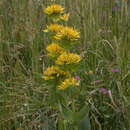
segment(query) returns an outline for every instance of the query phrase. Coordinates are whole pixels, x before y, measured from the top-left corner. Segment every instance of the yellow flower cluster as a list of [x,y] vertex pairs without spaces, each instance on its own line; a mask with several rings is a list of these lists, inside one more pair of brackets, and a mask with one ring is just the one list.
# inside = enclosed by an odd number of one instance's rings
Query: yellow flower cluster
[[60,16],[59,20],[66,21],[68,21],[70,14],[69,16],[69,12],[68,14],[64,14],[63,16]]
[[64,8],[62,6],[55,4],[53,5],[52,5],[46,8],[44,11],[47,15],[57,15],[65,13],[64,12]]
[[79,32],[76,30],[72,28],[68,27],[63,27],[54,37],[54,39],[59,40],[67,40],[74,41],[79,39],[80,37],[80,32]]
[[49,45],[46,49],[48,52],[48,56],[54,57],[59,55],[63,53],[65,50],[57,44],[55,43],[53,43]]
[[61,25],[56,24],[52,24],[46,27],[48,28],[42,31],[47,32],[51,31],[52,32],[57,33],[64,27]]
[[[49,31],[56,33],[56,36],[55,34],[54,39],[59,41],[60,40],[66,40],[75,41],[79,39],[80,37],[80,33],[76,30],[72,28],[68,27],[64,27],[63,25],[53,24],[50,25],[46,27],[48,28],[42,31],[46,32],[50,32]],[[62,19],[67,19],[63,17],[62,17]]]
[[48,67],[44,73],[44,75],[43,79],[45,80],[49,80],[53,79],[64,76],[68,76],[70,74],[67,72],[65,72],[60,69],[56,66],[51,66],[53,67]]
[[67,65],[72,64],[76,64],[80,62],[81,58],[79,55],[72,53],[68,53],[66,52],[62,54],[57,58],[56,63],[56,64],[61,65]]
[[[52,44],[48,45],[46,49],[48,53],[48,56],[54,57],[53,59],[55,63],[57,66],[48,67],[45,71],[44,74],[44,80],[47,80],[58,79],[58,84],[60,80],[61,82],[61,83],[58,87],[59,90],[64,90],[70,86],[79,86],[80,81],[75,79],[71,74],[71,72],[70,71],[72,66],[77,64],[81,61],[81,57],[79,55],[72,53],[71,53],[67,50],[66,49],[72,46],[71,45],[71,44],[76,41],[79,40],[80,36],[80,32],[79,32],[75,29],[67,26],[59,25],[58,23],[59,21],[64,22],[62,21],[67,22],[69,18],[70,14],[68,13],[69,14],[64,13],[64,9],[62,6],[54,4],[46,8],[44,11],[48,16],[51,16],[53,23],[54,24],[50,24],[45,30],[42,31],[46,32],[50,32],[53,34],[49,36],[51,36]],[[67,70],[70,66],[69,72],[63,70]],[[64,45],[67,43],[69,45]],[[66,65],[68,66],[63,66]]]
[[60,90],[64,90],[71,86],[79,86],[80,81],[79,81],[74,78],[69,78],[67,79],[66,79],[62,82],[60,86],[58,86],[59,91]]

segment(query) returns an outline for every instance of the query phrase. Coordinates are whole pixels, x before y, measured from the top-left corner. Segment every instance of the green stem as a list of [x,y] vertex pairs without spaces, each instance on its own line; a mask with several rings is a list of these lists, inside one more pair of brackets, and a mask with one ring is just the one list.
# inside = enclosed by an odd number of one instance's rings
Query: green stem
[[78,130],[78,127],[76,126],[74,126],[74,130]]

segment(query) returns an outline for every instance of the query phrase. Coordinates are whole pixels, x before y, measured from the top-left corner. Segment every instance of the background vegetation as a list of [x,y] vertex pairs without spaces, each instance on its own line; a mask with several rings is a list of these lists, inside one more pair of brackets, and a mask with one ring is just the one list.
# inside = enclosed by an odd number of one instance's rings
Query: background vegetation
[[[84,61],[81,66],[80,75],[82,83],[81,86],[86,88],[84,94],[87,98],[80,100],[85,100],[89,105],[89,115],[88,130],[130,130],[130,50],[130,1],[126,0],[49,0],[0,0],[0,130],[57,130],[57,121],[58,111],[52,110],[48,102],[49,95],[43,80],[42,75],[43,70],[47,65],[47,60],[45,48],[49,41],[42,31],[48,23],[48,20],[42,10],[52,3],[62,4],[71,15],[68,25],[78,28],[81,33],[81,46],[77,49],[84,57]],[[97,88],[105,88],[111,92],[109,96],[99,92]],[[112,72],[113,68],[119,71],[117,72]],[[100,83],[94,82],[100,79]]]

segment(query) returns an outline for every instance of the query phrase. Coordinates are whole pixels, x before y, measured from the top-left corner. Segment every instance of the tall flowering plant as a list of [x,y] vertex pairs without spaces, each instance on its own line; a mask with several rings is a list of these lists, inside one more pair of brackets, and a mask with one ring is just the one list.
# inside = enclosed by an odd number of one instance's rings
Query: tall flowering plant
[[51,5],[44,10],[44,13],[49,17],[53,24],[47,25],[46,29],[42,30],[49,36],[51,42],[46,48],[47,53],[48,57],[52,60],[53,65],[52,63],[43,73],[43,78],[48,84],[48,89],[51,101],[53,101],[51,105],[52,105],[54,109],[60,111],[59,122],[58,127],[60,130],[64,128],[68,129],[67,128],[68,125],[72,126],[76,129],[77,129],[81,122],[80,121],[84,119],[86,117],[87,109],[86,105],[84,106],[80,109],[80,103],[78,103],[78,99],[80,94],[80,78],[81,77],[77,76],[78,67],[80,64],[81,60],[81,56],[71,51],[71,48],[75,46],[78,42],[80,38],[80,32],[75,29],[72,27],[65,26],[64,23],[68,21],[69,17],[69,13],[67,14],[66,15],[65,10],[62,6],[58,5]]

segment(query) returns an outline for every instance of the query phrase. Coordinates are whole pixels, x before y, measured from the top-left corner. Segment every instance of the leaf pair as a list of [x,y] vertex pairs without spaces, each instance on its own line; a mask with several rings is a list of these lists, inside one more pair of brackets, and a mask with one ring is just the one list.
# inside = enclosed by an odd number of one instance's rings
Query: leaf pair
[[62,114],[65,120],[69,121],[70,122],[74,125],[76,125],[76,127],[80,130],[91,130],[91,128],[90,121],[88,117],[89,109],[87,105],[86,105],[82,108],[81,108],[79,112],[74,112],[69,108],[62,104],[59,104],[59,107]]

